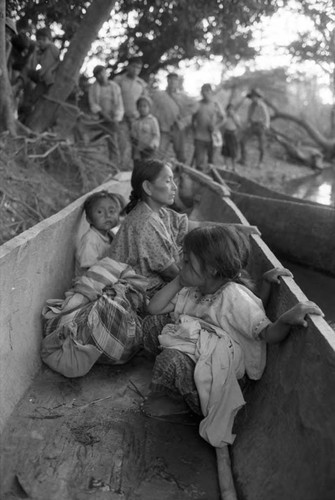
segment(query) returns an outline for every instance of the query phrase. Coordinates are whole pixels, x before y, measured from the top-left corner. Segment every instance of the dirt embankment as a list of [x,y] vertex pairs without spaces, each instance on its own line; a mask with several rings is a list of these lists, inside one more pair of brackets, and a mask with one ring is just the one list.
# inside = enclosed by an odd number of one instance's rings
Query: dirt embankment
[[0,244],[2,244],[35,224],[59,211],[74,200],[104,182],[115,173],[115,169],[111,166],[99,144],[92,147],[80,145],[75,145],[64,140],[59,140],[54,134],[43,134],[35,138],[23,137],[12,138],[4,134],[0,139]]

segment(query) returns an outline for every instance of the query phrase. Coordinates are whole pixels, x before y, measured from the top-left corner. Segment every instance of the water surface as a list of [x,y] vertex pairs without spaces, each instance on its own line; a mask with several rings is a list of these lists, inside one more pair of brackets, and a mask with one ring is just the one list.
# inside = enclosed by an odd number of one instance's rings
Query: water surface
[[329,167],[322,170],[321,172],[312,174],[309,176],[288,181],[285,187],[285,193],[303,199],[317,202],[321,204],[335,207],[335,167]]

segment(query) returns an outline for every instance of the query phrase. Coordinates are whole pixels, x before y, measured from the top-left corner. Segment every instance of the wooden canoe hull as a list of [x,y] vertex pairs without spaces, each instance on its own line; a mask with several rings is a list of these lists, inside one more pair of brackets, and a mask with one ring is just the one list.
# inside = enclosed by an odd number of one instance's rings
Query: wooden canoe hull
[[[40,354],[40,344],[42,332],[41,323],[41,311],[46,298],[61,297],[70,286],[73,275],[75,236],[82,218],[82,207],[84,198],[83,196],[58,213],[4,244],[0,248],[0,273],[1,277],[0,298],[0,361],[1,396],[0,409],[0,432],[16,404],[28,387],[41,365]],[[97,188],[115,189],[128,198],[130,192],[129,175],[120,175],[117,179]]]
[[212,172],[213,178],[219,180],[220,178],[224,180],[232,191],[236,192],[240,192],[262,197],[290,201],[294,203],[307,204],[318,206],[322,206],[321,204],[316,202],[299,198],[274,190],[238,174],[235,172],[229,171],[219,167],[213,167]]
[[267,245],[279,256],[330,274],[335,275],[335,209],[320,204],[309,202],[278,193],[234,174],[220,170],[219,174],[225,179],[238,183],[238,188],[231,191],[231,197],[251,224],[258,226]]
[[[46,369],[20,405],[24,414],[15,425],[12,417],[3,432],[8,436],[3,448],[6,458],[13,446],[22,447],[23,459],[17,458],[10,466],[5,459],[2,466],[8,476],[14,469],[20,488],[37,500],[47,498],[53,499],[92,498],[94,484],[88,480],[93,474],[107,474],[106,462],[114,464],[107,477],[95,491],[95,498],[165,500],[199,499],[214,500],[218,498],[218,490],[213,473],[215,463],[206,446],[193,448],[193,440],[189,445],[190,456],[178,456],[178,448],[169,449],[174,425],[148,421],[133,407],[128,387],[131,379],[142,388],[136,369],[144,362],[135,360],[124,367],[98,367],[84,378],[69,380]],[[247,406],[239,413],[236,424],[237,437],[232,449],[234,475],[240,498],[251,500],[332,500],[335,494],[335,349],[334,332],[321,317],[312,317],[307,329],[296,328],[285,342],[269,349],[267,367],[261,380],[248,388],[246,394]],[[7,245],[0,253],[1,272],[7,291],[11,290],[11,301],[1,294],[1,306],[5,304],[7,313],[2,319],[1,361],[6,360],[6,365],[2,363],[1,422],[3,428],[19,398],[28,387],[39,366],[40,312],[46,298],[62,296],[69,285],[69,275],[73,257],[73,236],[78,220],[82,199]],[[201,173],[185,168],[186,185],[190,190],[194,202],[188,208],[190,218],[223,222],[246,222],[245,218],[222,187]],[[275,288],[267,313],[273,319],[305,297],[292,278],[283,278],[281,286]],[[281,264],[259,236],[253,235],[250,272],[256,280],[265,270]],[[95,379],[101,388],[106,381],[115,398],[110,408],[105,401],[83,404]],[[207,492],[194,488],[192,470],[208,475],[213,485]],[[178,458],[189,463],[189,476],[178,480]],[[183,431],[175,430],[179,441],[197,439],[187,428]],[[129,186],[115,182],[113,189],[119,189],[125,195]],[[40,394],[39,412],[33,413],[34,401]],[[50,444],[46,446],[43,432],[50,434]],[[21,282],[25,270],[30,286]],[[133,481],[134,490],[125,488],[127,481]],[[166,444],[155,445],[163,436]],[[123,428],[125,421],[130,429],[126,434]],[[168,477],[164,460],[169,461]],[[145,376],[150,379],[150,365]],[[96,439],[97,429],[102,431]]]
[[[297,328],[283,344],[269,347],[267,366],[263,378],[248,390],[246,396],[247,405],[238,416],[236,428],[237,437],[232,450],[235,477],[241,497],[254,500],[277,500],[285,498],[295,500],[322,498],[326,500],[333,498],[335,491],[335,420],[333,416],[335,409],[335,334],[322,318],[316,318],[311,321],[307,331]],[[228,198],[222,202],[205,179],[196,190],[196,203],[188,217],[215,221],[244,222],[244,218]],[[283,284],[276,290],[271,300],[267,313],[272,320],[295,304],[297,300],[306,300],[305,296],[292,279],[284,280]],[[259,236],[252,236],[253,256],[250,272],[255,278],[271,267],[278,267],[280,263]],[[204,179],[200,173],[185,169],[192,178]],[[223,219],[222,206],[225,205],[226,214]]]

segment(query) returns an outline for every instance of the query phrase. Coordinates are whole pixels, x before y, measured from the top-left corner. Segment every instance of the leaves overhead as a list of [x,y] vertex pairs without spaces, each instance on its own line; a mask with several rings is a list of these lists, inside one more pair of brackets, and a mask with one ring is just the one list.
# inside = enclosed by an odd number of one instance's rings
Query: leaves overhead
[[118,5],[118,12],[126,33],[125,39],[119,48],[118,58],[114,65],[115,70],[119,62],[124,61],[130,54],[138,52],[142,54],[148,73],[152,73],[167,65],[176,65],[182,60],[220,55],[227,64],[234,64],[240,59],[253,57],[256,53],[249,45],[252,34],[252,25],[259,20],[262,15],[272,13],[278,8],[273,6],[273,2],[248,0],[242,2],[234,0],[195,0],[191,2],[186,0],[121,0]]
[[55,23],[60,27],[63,33],[59,33],[54,37],[60,41],[62,46],[66,46],[66,42],[70,41],[77,29],[87,9],[92,2],[91,1],[73,0],[9,0],[7,3],[7,9],[8,13],[25,21],[31,21],[36,27],[45,26],[49,26]]
[[[298,8],[299,12],[305,15],[312,21],[314,29],[301,32],[298,39],[291,43],[288,50],[300,61],[311,60],[318,62],[327,72],[327,65],[333,66],[335,61],[335,13],[333,0],[306,0],[299,3]],[[331,68],[328,72],[333,72]]]
[[[200,0],[119,0],[110,20],[120,22],[121,31],[116,32],[112,24],[101,44],[108,42],[107,36],[116,41],[117,49],[111,49],[106,55],[106,50],[102,51],[100,46],[97,50],[106,57],[114,71],[118,71],[123,62],[132,54],[142,53],[145,64],[146,74],[155,73],[161,68],[171,65],[177,65],[181,60],[204,57],[209,58],[213,55],[221,56],[226,65],[234,65],[240,60],[253,58],[256,52],[250,45],[253,25],[264,15],[271,14],[284,4],[286,0],[274,2],[270,0]],[[56,22],[64,33],[57,32],[56,36],[64,48],[71,40],[88,7],[94,0],[84,2],[80,0],[8,0],[7,9],[17,17],[32,21],[36,25],[51,25]]]

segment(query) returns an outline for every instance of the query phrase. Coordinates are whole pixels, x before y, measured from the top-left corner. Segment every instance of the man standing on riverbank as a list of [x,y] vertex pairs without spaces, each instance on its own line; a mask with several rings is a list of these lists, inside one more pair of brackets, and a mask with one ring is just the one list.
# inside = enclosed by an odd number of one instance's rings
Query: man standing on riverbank
[[246,127],[242,133],[241,142],[241,159],[240,163],[245,166],[246,162],[246,143],[254,136],[258,139],[259,159],[258,165],[259,167],[262,163],[264,156],[266,144],[266,133],[270,125],[270,118],[267,106],[264,102],[262,94],[258,89],[253,89],[247,94],[247,98],[251,99],[251,103],[248,110],[247,121]]
[[121,164],[121,169],[130,169],[132,164],[131,153],[131,130],[133,122],[140,116],[137,107],[137,102],[140,97],[147,96],[147,85],[145,81],[139,77],[143,66],[143,62],[140,56],[128,58],[128,64],[124,73],[116,76],[113,81],[118,84],[121,90],[122,97],[124,108],[124,117],[120,125],[120,131],[119,135],[120,147],[122,153]]
[[166,157],[171,143],[176,157],[179,162],[186,163],[185,147],[187,128],[191,128],[192,116],[197,106],[196,102],[179,89],[179,76],[175,73],[169,73],[167,77],[167,87],[165,91],[159,91],[154,93],[152,97],[154,102],[153,113],[158,119],[160,127],[161,140],[160,147],[160,152],[163,157]]

